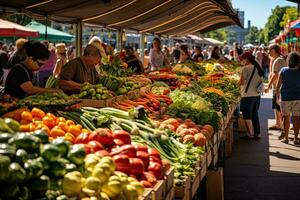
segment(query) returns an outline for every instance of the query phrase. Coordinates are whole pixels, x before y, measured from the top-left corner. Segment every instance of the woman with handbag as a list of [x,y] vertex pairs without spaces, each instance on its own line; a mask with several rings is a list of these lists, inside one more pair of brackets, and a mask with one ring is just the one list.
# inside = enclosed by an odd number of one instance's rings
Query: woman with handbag
[[[290,127],[290,116],[292,113],[292,118],[294,133],[294,144],[299,146],[300,142],[298,138],[299,130],[300,103],[300,69],[299,71],[300,63],[300,57],[299,53],[295,52],[291,52],[288,56],[287,61],[288,63],[288,67],[283,67],[278,75],[280,75],[276,86],[276,100],[278,104],[280,103],[281,112],[283,116],[284,136],[282,142],[289,144],[288,136]],[[279,96],[281,96],[281,102],[279,102]]]
[[242,69],[240,80],[239,82],[241,87],[241,92],[242,100],[241,98],[240,108],[243,115],[248,133],[244,136],[240,139],[260,139],[260,124],[259,120],[258,111],[260,104],[260,96],[263,90],[263,70],[257,62],[251,52],[244,52],[239,58],[244,66]]

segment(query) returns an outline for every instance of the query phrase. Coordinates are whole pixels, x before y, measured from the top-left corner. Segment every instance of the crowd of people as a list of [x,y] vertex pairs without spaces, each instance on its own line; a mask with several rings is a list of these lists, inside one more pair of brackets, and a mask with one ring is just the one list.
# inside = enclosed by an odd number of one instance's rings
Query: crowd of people
[[[290,114],[292,117],[293,127],[295,134],[294,143],[299,144],[298,136],[299,128],[300,102],[300,81],[299,77],[300,55],[295,52],[290,53],[287,58],[281,55],[281,47],[275,44],[268,47],[260,46],[260,47],[245,49],[235,42],[231,49],[226,45],[223,47],[215,46],[213,47],[209,46],[202,49],[199,45],[190,50],[187,45],[176,43],[174,47],[170,49],[167,45],[162,45],[160,38],[154,38],[152,44],[150,51],[145,50],[145,61],[141,61],[137,51],[129,46],[125,48],[119,54],[121,61],[136,74],[153,71],[166,67],[172,66],[177,63],[194,62],[199,62],[210,59],[221,60],[234,60],[242,64],[240,81],[242,98],[240,107],[246,124],[247,134],[242,139],[260,139],[260,126],[258,112],[260,104],[260,97],[263,92],[268,92],[272,90],[273,96],[272,109],[274,109],[275,119],[275,124],[270,129],[283,131],[279,138],[285,143],[289,142],[288,137],[290,121]],[[78,57],[74,57],[74,48],[67,48],[66,44],[62,43],[58,43],[54,45],[46,41],[29,41],[25,39],[17,39],[15,47],[12,45],[7,46],[0,42],[0,81],[4,87],[4,93],[19,98],[38,93],[63,91],[68,94],[77,93],[84,82],[88,82],[92,84],[97,84],[100,75],[98,70],[102,60],[108,54],[114,54],[112,47],[103,44],[99,37],[93,37],[85,48],[82,56]],[[59,81],[59,89],[49,89],[44,87],[50,75],[56,77]],[[264,81],[269,82],[264,89]]]

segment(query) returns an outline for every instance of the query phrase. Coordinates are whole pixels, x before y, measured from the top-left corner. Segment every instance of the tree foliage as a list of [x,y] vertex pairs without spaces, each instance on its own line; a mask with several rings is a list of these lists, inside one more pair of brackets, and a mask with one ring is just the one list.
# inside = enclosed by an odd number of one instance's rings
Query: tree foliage
[[280,21],[280,25],[283,29],[287,24],[288,26],[288,23],[293,21],[297,19],[298,17],[298,11],[296,7],[289,7],[291,8],[287,8],[284,14],[281,23]]
[[265,25],[263,32],[264,36],[261,38],[263,38],[265,43],[269,42],[271,40],[276,36],[277,36],[282,29],[281,23],[283,19],[284,14],[285,14],[287,9],[291,7],[286,6],[284,7],[276,6],[272,11],[271,15],[269,16],[266,24]]
[[249,31],[247,35],[246,34],[245,39],[246,43],[256,44],[256,43],[260,42],[259,39],[260,31],[256,26],[252,26]]
[[227,38],[228,34],[225,30],[224,28],[220,29],[219,29],[202,34],[205,36],[203,37],[212,38],[218,40],[222,42],[227,41]]

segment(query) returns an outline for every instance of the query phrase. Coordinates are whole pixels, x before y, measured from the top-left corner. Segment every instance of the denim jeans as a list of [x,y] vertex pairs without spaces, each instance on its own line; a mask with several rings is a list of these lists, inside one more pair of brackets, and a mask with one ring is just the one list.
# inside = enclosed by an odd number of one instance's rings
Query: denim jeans
[[255,96],[257,97],[243,97],[241,100],[240,105],[241,111],[243,115],[243,119],[247,120],[251,120],[253,125],[254,133],[255,135],[259,135],[260,133],[260,125],[258,113],[259,108],[260,104],[260,96]]

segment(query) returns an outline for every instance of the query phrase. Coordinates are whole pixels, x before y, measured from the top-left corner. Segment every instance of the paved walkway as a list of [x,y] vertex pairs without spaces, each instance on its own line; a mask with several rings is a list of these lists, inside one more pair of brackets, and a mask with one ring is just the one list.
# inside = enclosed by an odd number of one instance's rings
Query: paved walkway
[[262,139],[259,141],[245,141],[240,139],[237,132],[234,136],[235,140],[234,144],[232,157],[226,160],[224,177],[225,183],[225,200],[300,200],[300,146],[294,146],[292,140],[289,145],[282,143],[277,139],[280,133],[277,131],[268,131],[268,126],[274,125],[274,115],[271,109],[271,97],[269,95],[262,98],[260,110],[260,116],[262,132]]

